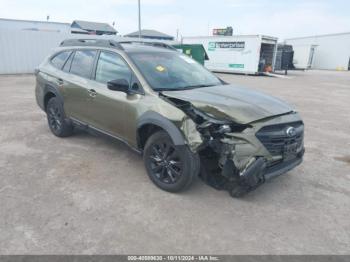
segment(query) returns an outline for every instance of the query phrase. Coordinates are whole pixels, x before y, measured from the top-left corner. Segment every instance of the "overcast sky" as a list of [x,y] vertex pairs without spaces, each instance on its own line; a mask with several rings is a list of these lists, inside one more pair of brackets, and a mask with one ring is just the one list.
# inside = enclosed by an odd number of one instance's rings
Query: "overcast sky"
[[[209,1],[171,0],[141,0],[142,8],[142,28],[158,30],[174,36],[178,28],[181,36],[191,36],[206,35],[214,28],[220,28],[232,25],[235,34],[264,34],[278,37],[282,39],[292,37],[342,32],[350,31],[350,0],[344,0],[253,0],[213,0]],[[0,0],[0,18],[5,18],[39,20],[45,20],[48,14],[51,21],[66,22],[71,22],[76,19],[111,23],[115,21],[115,28],[123,35],[137,30],[137,0]]]

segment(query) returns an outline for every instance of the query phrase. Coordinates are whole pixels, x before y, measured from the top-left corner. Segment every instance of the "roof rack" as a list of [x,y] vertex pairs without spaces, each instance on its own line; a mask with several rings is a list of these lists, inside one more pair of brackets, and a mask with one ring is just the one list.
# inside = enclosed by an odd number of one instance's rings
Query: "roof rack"
[[123,50],[123,49],[122,45],[118,42],[113,40],[107,39],[67,39],[63,41],[62,41],[60,45],[61,47],[74,46],[92,46],[105,47],[114,48],[118,49]]
[[153,42],[137,41],[118,41],[119,44],[138,44],[150,46],[164,48],[171,50],[176,50],[176,48],[172,47],[172,46],[162,42]]

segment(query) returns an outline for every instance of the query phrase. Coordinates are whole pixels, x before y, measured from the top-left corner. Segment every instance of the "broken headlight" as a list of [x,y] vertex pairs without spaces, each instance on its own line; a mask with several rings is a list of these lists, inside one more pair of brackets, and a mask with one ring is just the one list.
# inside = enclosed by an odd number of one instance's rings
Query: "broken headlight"
[[217,133],[224,134],[224,133],[228,133],[232,132],[231,126],[227,124],[223,124],[225,125],[222,125],[218,128]]

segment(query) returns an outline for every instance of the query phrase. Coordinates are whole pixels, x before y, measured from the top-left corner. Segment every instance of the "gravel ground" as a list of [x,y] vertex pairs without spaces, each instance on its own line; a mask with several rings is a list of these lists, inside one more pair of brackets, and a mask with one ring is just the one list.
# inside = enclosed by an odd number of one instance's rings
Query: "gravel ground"
[[179,194],[170,194],[157,189],[147,177],[141,157],[121,143],[79,132],[73,137],[61,139],[55,137],[49,132],[44,113],[37,107],[34,97],[34,79],[33,75],[0,77],[0,89],[2,93],[0,105],[0,254],[152,254],[156,253],[191,254],[350,254],[350,72],[309,71],[305,72],[291,72],[288,78],[256,77],[224,74],[220,76],[227,81],[263,91],[286,100],[295,105],[305,121],[306,129],[305,139],[306,153],[303,165],[267,183],[242,199],[233,199],[225,191],[217,191],[198,180],[189,191]]

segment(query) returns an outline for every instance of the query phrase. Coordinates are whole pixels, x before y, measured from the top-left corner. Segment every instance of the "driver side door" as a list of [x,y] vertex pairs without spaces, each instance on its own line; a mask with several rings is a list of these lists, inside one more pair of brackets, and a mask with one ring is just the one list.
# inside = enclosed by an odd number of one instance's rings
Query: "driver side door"
[[126,118],[126,109],[131,100],[137,100],[138,96],[119,91],[115,91],[108,89],[107,82],[118,79],[125,79],[130,83],[133,76],[131,69],[120,55],[116,53],[108,51],[100,51],[96,64],[94,77],[96,94],[92,101],[91,106],[94,113],[90,120],[91,125],[109,134],[117,137],[125,141],[127,136],[126,131],[127,116]]

